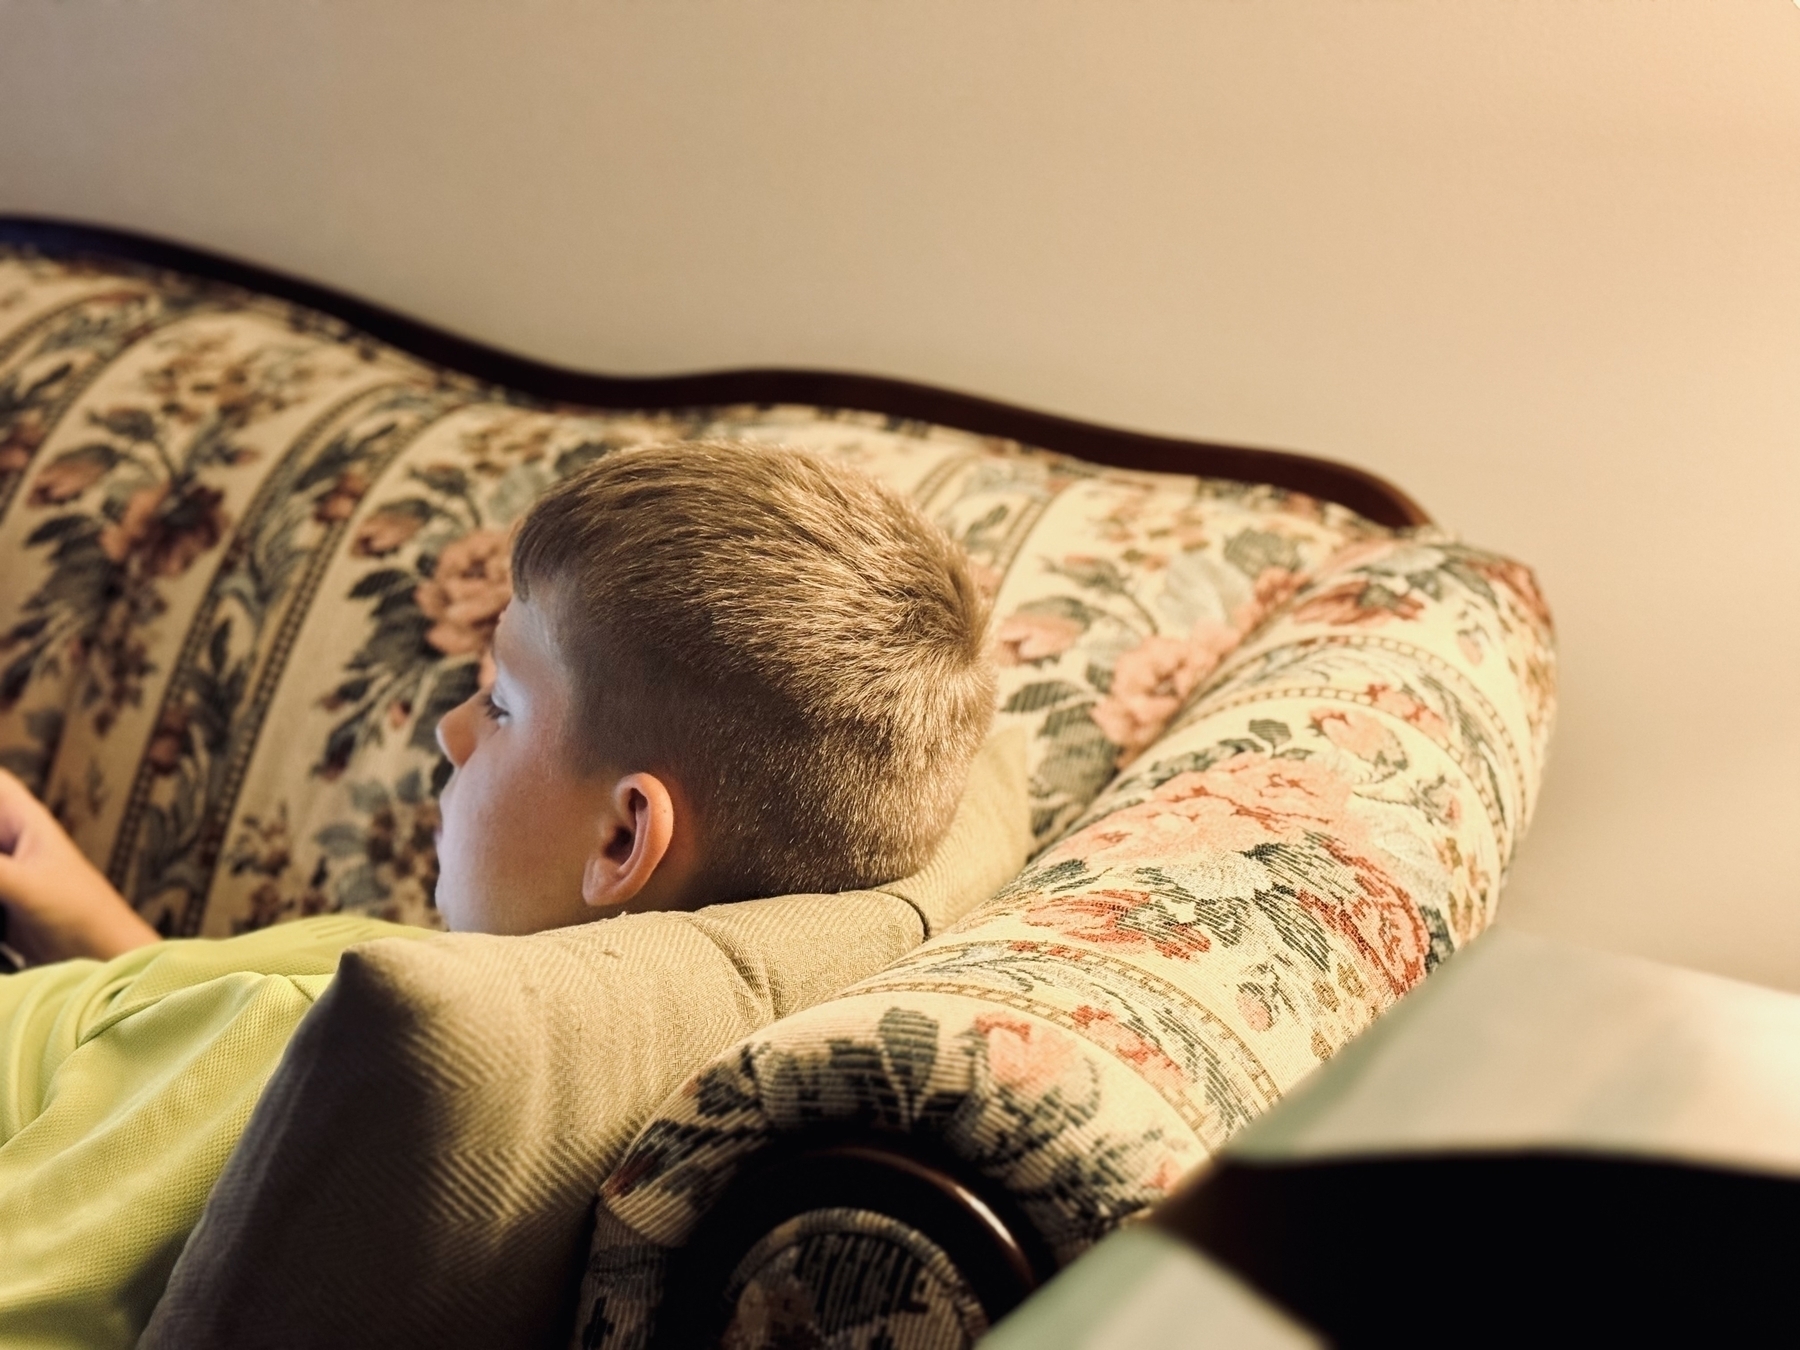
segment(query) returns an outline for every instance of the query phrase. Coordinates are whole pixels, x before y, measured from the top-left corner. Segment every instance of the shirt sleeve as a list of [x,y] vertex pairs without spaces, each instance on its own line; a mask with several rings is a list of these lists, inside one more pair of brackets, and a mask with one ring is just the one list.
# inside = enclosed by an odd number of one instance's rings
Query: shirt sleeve
[[144,1325],[183,1243],[297,1024],[329,984],[343,950],[354,943],[390,936],[428,936],[424,930],[334,914],[223,940],[191,939],[152,944],[109,961],[71,960],[0,978],[0,1343],[36,1346],[130,1346]]

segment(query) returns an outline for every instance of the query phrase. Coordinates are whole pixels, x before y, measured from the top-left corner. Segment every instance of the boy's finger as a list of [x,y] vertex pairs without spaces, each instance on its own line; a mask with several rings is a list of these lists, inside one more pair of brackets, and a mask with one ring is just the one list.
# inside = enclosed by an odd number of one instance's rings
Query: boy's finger
[[0,769],[0,849],[10,850],[20,834],[30,825],[36,823],[56,825],[55,818],[41,800],[18,778],[4,769]]
[[26,869],[16,862],[8,854],[0,853],[0,902],[24,903],[27,882]]
[[0,808],[19,801],[38,804],[38,800],[20,779],[4,768],[0,768]]
[[43,809],[41,805],[20,780],[4,769],[0,769],[0,852],[11,853],[27,822]]

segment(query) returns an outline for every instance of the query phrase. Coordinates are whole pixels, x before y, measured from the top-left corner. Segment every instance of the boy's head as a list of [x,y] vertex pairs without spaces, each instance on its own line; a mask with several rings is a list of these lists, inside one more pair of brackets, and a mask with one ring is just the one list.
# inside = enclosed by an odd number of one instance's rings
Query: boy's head
[[878,885],[920,867],[950,822],[973,756],[991,720],[995,684],[986,644],[987,609],[959,549],[906,500],[864,476],[798,452],[716,441],[615,452],[550,490],[522,522],[513,547],[514,598],[496,632],[494,686],[443,718],[438,737],[457,770],[444,791],[438,904],[453,928],[529,933],[628,908],[692,907],[725,899]]

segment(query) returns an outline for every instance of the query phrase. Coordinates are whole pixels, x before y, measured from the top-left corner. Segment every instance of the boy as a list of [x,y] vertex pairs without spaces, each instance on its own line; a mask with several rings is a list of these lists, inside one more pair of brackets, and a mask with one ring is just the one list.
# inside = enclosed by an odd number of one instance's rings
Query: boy
[[[614,453],[544,495],[521,525],[514,546],[515,593],[494,637],[494,678],[437,729],[454,771],[442,794],[437,903],[452,930],[524,935],[611,915],[795,892],[831,892],[889,882],[920,867],[948,825],[994,706],[984,603],[956,546],[900,497],[863,477],[794,452],[722,443],[694,443]],[[0,779],[0,893],[13,945],[44,967],[0,980],[0,1254],[7,1251],[10,1199],[44,1210],[44,1172],[73,1157],[54,1193],[106,1207],[106,1169],[132,1163],[108,1138],[131,1108],[132,1047],[169,1048],[185,1072],[225,1043],[263,1047],[244,1101],[212,1113],[235,1132],[290,1034],[350,943],[410,930],[332,915],[222,942],[164,946],[15,779]],[[140,982],[173,989],[181,982],[151,972],[161,954],[214,975],[125,1017],[120,1011]],[[207,1145],[214,1177],[234,1133]],[[16,1299],[55,1304],[41,1281]],[[0,1271],[0,1319],[6,1315],[10,1274]],[[183,1016],[205,1033],[183,1037]]]

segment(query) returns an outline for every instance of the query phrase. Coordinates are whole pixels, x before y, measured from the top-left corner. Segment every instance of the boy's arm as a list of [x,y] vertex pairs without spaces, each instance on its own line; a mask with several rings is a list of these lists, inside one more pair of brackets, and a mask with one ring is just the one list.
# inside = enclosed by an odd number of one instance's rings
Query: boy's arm
[[16,777],[0,769],[0,904],[6,911],[6,942],[34,964],[76,957],[108,958],[161,939],[77,848],[50,813]]

